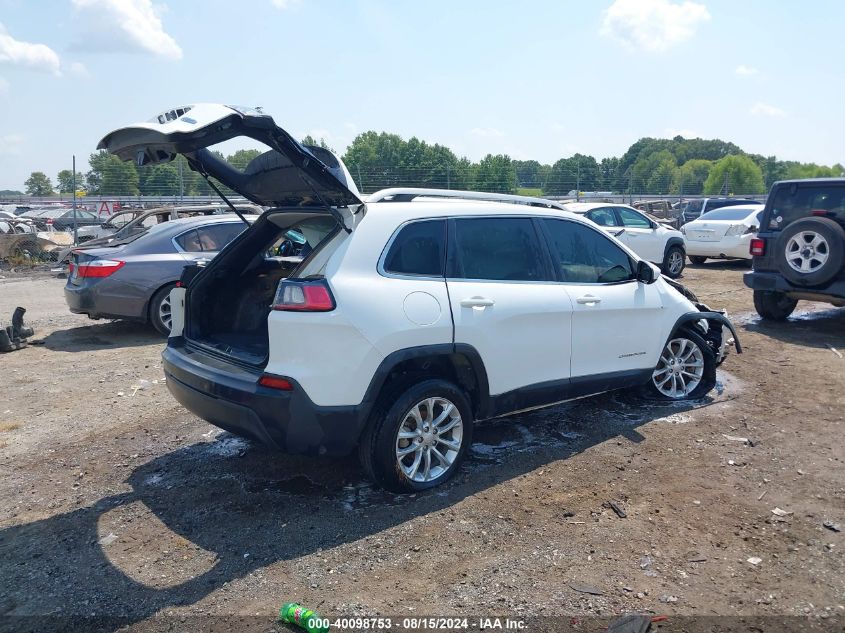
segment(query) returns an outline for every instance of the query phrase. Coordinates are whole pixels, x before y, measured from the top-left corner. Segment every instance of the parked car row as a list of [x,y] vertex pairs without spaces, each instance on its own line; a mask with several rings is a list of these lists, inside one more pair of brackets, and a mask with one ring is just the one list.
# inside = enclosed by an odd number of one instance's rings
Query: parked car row
[[[534,198],[484,193],[410,189],[389,189],[362,198],[343,163],[328,150],[302,146],[261,111],[199,103],[108,134],[98,146],[124,159],[152,165],[183,155],[190,165],[267,210],[248,227],[237,217],[209,217],[173,220],[99,249],[76,249],[65,293],[71,309],[97,316],[132,314],[171,334],[162,358],[168,388],[180,403],[214,425],[290,452],[341,455],[357,450],[366,473],[383,487],[404,492],[430,488],[452,477],[467,453],[475,421],[625,387],[639,387],[656,399],[679,400],[704,397],[716,384],[716,370],[731,344],[742,351],[728,317],[703,305],[684,287],[659,273],[653,262],[675,277],[684,269],[684,235],[625,205],[566,205]],[[208,150],[211,145],[241,137],[264,143],[269,149],[239,170]],[[211,244],[204,233],[216,233]]]

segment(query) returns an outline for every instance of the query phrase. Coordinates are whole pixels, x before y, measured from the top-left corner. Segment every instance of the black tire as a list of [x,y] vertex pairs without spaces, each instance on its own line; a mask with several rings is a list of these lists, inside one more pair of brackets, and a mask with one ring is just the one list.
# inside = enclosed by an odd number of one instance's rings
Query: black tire
[[797,304],[797,300],[791,298],[783,293],[770,291],[758,290],[753,290],[753,297],[754,305],[757,312],[763,319],[777,321],[784,321],[791,315]]
[[683,339],[695,345],[701,353],[703,364],[703,370],[698,384],[690,392],[678,397],[673,397],[665,393],[658,388],[656,382],[656,376],[659,365],[655,369],[655,373],[642,390],[647,398],[669,401],[695,400],[703,397],[716,386],[716,352],[707,343],[699,331],[691,327],[682,327],[671,335],[661,353],[661,360],[670,343],[678,339]]
[[166,300],[169,305],[169,296],[171,291],[175,286],[175,284],[169,284],[159,289],[150,300],[149,311],[149,321],[158,332],[166,337],[170,334],[170,327],[169,323],[165,322],[162,317],[162,305]]
[[661,268],[663,274],[673,279],[680,277],[684,269],[686,260],[686,255],[684,250],[681,246],[674,245],[666,250]]
[[[775,260],[780,271],[786,279],[795,284],[805,286],[814,286],[824,284],[836,277],[842,269],[845,258],[845,230],[832,219],[821,217],[809,217],[794,222],[782,230],[775,244]],[[812,247],[808,238],[814,234],[820,241]],[[806,263],[808,270],[795,269],[793,265],[800,266],[802,262]]]
[[695,265],[702,265],[706,262],[708,258],[703,256],[700,256],[688,255],[688,257],[691,263]]
[[[363,468],[368,477],[378,485],[392,492],[405,493],[420,491],[439,485],[453,476],[460,466],[472,441],[473,420],[471,406],[465,393],[457,386],[444,380],[430,379],[415,384],[405,389],[400,388],[387,393],[381,398],[372,415],[359,445],[359,457]],[[399,432],[412,409],[428,398],[444,398],[456,407],[462,422],[462,433],[459,447],[450,466],[439,475],[427,481],[416,481],[409,478],[401,468],[397,454]],[[412,452],[408,457],[414,459]]]

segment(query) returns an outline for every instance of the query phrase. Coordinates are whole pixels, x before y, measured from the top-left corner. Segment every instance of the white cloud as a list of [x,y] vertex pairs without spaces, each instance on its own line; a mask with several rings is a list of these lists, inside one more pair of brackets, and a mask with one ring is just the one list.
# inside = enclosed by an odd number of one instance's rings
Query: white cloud
[[763,116],[775,118],[780,118],[786,115],[785,111],[775,106],[761,102],[756,102],[750,109],[750,114],[757,116]]
[[9,156],[20,155],[21,151],[20,151],[25,139],[21,134],[7,134],[5,135],[0,135],[0,155],[5,155]]
[[750,76],[758,74],[758,69],[753,67],[742,65],[738,65],[735,70],[735,73],[740,76]]
[[9,84],[7,80],[6,80],[2,77],[0,77],[0,96],[3,96],[9,93]]
[[75,75],[81,77],[86,77],[91,76],[86,66],[80,62],[72,62],[69,66],[70,72]]
[[484,138],[490,138],[501,137],[506,136],[504,132],[496,128],[490,127],[478,127],[470,129],[470,133],[472,135]]
[[605,10],[600,32],[604,36],[613,38],[632,48],[655,52],[664,51],[693,37],[699,25],[709,20],[711,16],[705,5],[688,0],[681,2],[673,2],[669,0],[615,0],[611,6]]
[[299,0],[271,0],[273,6],[281,10],[284,10],[292,7],[293,5],[298,4]]
[[75,46],[79,50],[141,52],[173,60],[182,59],[183,51],[174,39],[164,29],[160,14],[167,8],[162,5],[154,7],[151,0],[72,0],[74,7],[81,13],[88,28],[85,38]]
[[55,51],[46,45],[27,42],[17,40],[10,35],[4,26],[0,22],[0,64],[4,64],[34,70],[51,73],[56,75],[60,75],[60,62],[59,57]]

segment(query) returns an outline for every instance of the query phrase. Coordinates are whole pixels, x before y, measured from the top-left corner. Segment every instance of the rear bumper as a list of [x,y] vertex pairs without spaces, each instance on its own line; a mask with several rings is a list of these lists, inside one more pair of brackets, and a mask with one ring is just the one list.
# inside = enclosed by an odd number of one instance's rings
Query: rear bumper
[[845,300],[845,279],[837,279],[822,287],[805,287],[792,284],[777,272],[765,272],[751,271],[744,274],[743,279],[745,285],[751,289],[785,293],[800,298],[812,295],[817,296],[819,301],[824,301],[826,297],[839,300]]
[[112,284],[104,282],[107,280],[96,280],[101,283],[77,286],[68,281],[64,288],[64,297],[71,313],[84,314],[94,318],[121,318],[146,321],[145,304],[142,300],[131,297],[126,297],[122,289],[109,293]]
[[736,236],[726,237],[718,241],[701,241],[691,240],[688,236],[686,240],[686,251],[688,255],[709,257],[712,258],[733,258],[752,259],[749,251],[751,234],[744,236]]
[[356,447],[365,421],[362,406],[324,407],[315,405],[296,381],[288,378],[295,388],[291,391],[282,391],[257,385],[261,372],[249,370],[217,358],[188,346],[181,337],[170,338],[162,356],[168,389],[178,402],[206,421],[225,430],[247,437],[289,453],[340,456],[348,454]]

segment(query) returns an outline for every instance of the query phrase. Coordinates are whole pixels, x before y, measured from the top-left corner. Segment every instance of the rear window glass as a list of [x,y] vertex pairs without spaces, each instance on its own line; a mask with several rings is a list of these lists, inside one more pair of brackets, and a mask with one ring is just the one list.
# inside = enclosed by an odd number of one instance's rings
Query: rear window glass
[[741,220],[751,215],[752,211],[746,208],[732,208],[728,207],[707,212],[701,216],[701,220]]
[[771,203],[768,224],[769,229],[779,230],[794,221],[810,215],[829,215],[841,218],[845,215],[845,186],[820,185],[812,186],[787,185],[778,188]]
[[444,277],[445,260],[446,220],[430,220],[410,223],[402,228],[392,244],[385,258],[384,269],[388,273]]
[[546,276],[541,247],[531,218],[503,218],[476,218],[455,220],[454,250],[455,254],[454,270],[449,275],[455,278],[508,281],[543,281]]

